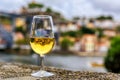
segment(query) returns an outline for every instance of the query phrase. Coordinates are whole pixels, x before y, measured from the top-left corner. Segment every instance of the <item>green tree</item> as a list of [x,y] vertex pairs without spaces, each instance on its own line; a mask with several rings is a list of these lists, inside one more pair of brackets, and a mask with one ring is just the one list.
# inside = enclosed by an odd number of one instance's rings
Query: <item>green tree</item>
[[105,58],[105,67],[106,67],[108,71],[116,73],[120,73],[120,37],[116,37],[112,39],[110,48],[109,49],[106,57]]
[[64,38],[61,43],[61,49],[67,51],[72,44],[73,46],[73,42],[66,38]]
[[100,38],[104,36],[103,31],[103,29],[101,28],[96,28],[96,32],[98,32],[97,36],[99,37],[97,38]]
[[72,18],[74,19],[73,20],[77,21],[78,19],[79,21],[80,17],[76,16]]
[[61,33],[61,36],[68,36],[73,37],[77,37],[77,31],[69,31],[67,32]]
[[75,37],[79,37],[85,34],[95,34],[95,30],[93,29],[88,28],[84,26],[82,27],[81,28],[81,29],[77,31],[70,31],[62,33],[61,32],[61,36],[66,36]]
[[113,17],[111,16],[107,16],[106,19],[111,20],[113,20]]
[[78,33],[82,35],[87,34],[95,34],[95,30],[90,28],[88,28],[85,26],[81,27],[81,28]]
[[120,25],[115,28],[115,29],[118,34],[120,34]]
[[48,9],[47,7],[45,12],[48,13],[52,13],[53,12],[51,8],[48,7]]
[[62,15],[58,12],[54,12],[54,13],[56,16],[60,16]]
[[95,19],[103,21],[104,20],[113,20],[113,17],[111,16],[105,16],[103,15],[98,17]]
[[0,23],[3,24],[11,24],[12,22],[11,23],[11,18],[7,16],[0,16]]
[[32,3],[28,4],[28,7],[31,8],[43,8],[45,6],[42,4],[35,3]]
[[23,26],[18,26],[20,27],[15,27],[15,32],[20,32],[25,35],[26,33],[25,28],[24,30]]

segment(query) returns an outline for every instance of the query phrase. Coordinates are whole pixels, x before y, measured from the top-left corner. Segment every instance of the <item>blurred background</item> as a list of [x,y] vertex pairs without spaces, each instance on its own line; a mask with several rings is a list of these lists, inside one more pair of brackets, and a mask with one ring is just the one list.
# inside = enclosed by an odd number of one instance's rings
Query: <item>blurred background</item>
[[105,72],[111,71],[112,72],[116,72],[116,73],[120,72],[120,58],[119,60],[120,52],[120,16],[119,12],[120,2],[119,0],[92,0],[91,2],[88,0],[65,0],[67,1],[61,0],[11,0],[13,1],[7,0],[2,0],[0,4],[0,61],[3,62],[16,62],[28,64],[39,65],[39,56],[33,52],[29,44],[29,34],[31,26],[32,19],[34,15],[51,15],[53,18],[54,24],[54,28],[56,43],[51,53],[46,55],[45,60],[45,65],[47,66],[51,66],[59,68],[63,68],[68,70],[83,71]]

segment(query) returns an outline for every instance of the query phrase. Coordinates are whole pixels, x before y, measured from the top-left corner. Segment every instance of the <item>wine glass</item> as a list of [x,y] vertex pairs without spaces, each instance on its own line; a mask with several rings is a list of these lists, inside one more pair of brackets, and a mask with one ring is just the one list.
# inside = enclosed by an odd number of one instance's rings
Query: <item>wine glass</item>
[[38,77],[46,77],[54,75],[55,74],[45,71],[44,71],[43,67],[44,67],[43,63],[44,55],[48,53],[52,50],[53,47],[55,42],[53,28],[53,24],[52,17],[48,15],[37,15],[33,17],[32,25],[30,35],[30,43],[31,47],[35,53],[39,54],[41,59],[41,67],[40,71],[36,72],[37,73],[32,73],[31,76]]

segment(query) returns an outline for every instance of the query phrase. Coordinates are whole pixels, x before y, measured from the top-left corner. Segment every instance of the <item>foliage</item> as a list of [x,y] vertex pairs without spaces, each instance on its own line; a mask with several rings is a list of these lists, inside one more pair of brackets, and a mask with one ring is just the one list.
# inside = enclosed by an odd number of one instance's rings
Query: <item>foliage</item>
[[120,25],[115,28],[115,29],[117,33],[120,33]]
[[45,9],[47,10],[45,11],[47,15],[50,15],[54,18],[52,19],[57,22],[57,21],[61,21],[65,22],[66,20],[61,14],[61,13],[54,11],[49,7]]
[[24,36],[26,32],[24,28],[22,27],[24,26],[20,26],[15,28],[15,32],[20,32],[24,34]]
[[54,12],[54,13],[56,16],[60,16],[62,15],[58,12]]
[[11,24],[12,22],[11,23],[11,18],[9,17],[4,16],[0,16],[0,23],[5,24]]
[[32,8],[43,8],[45,6],[43,4],[31,3],[27,5],[29,6],[27,7]]
[[61,49],[64,50],[68,50],[69,48],[69,46],[73,45],[73,42],[66,38],[64,38],[61,43]]
[[105,67],[106,67],[108,71],[116,73],[120,73],[120,37],[116,37],[112,39],[110,48],[109,49],[106,57],[105,58]]
[[48,7],[45,12],[50,13],[52,13],[53,12],[51,8]]
[[84,26],[82,27],[81,28],[81,29],[77,31],[70,31],[62,33],[61,32],[61,36],[65,36],[76,37],[81,36],[85,34],[95,34],[95,30],[93,29],[88,28]]
[[61,21],[65,21],[65,18],[63,17],[62,16],[59,12],[53,11],[52,13],[54,18],[60,20]]
[[99,38],[100,38],[104,36],[103,31],[103,29],[101,28],[96,28],[96,32],[99,32],[97,33],[98,37]]
[[58,19],[63,22],[67,22],[69,20],[65,19],[67,18],[61,17]]
[[77,35],[77,31],[69,31],[67,32],[61,33],[61,36],[65,36],[76,37]]
[[1,15],[0,14],[0,18],[3,19],[10,19],[10,17]]
[[113,20],[113,17],[111,16],[105,16],[103,15],[98,17],[95,19],[103,21],[104,20]]
[[79,20],[81,18],[79,16],[75,16],[74,18],[73,16],[73,20]]
[[88,28],[85,26],[81,27],[81,29],[79,31],[79,32],[81,35],[88,34],[95,34],[95,30],[93,29]]
[[30,44],[27,42],[30,42],[26,39],[24,39],[16,41],[16,44],[20,45],[23,44]]
[[[50,15],[54,18],[52,19],[57,22],[58,21],[65,21],[67,19],[63,18],[65,17],[60,14],[62,13],[60,13],[56,11],[55,11],[49,7],[44,7],[44,5],[39,3],[31,2],[33,3],[29,3],[28,6],[28,8],[38,8],[42,9],[43,7],[43,10],[39,12],[46,15]],[[45,11],[44,12],[44,10],[45,10]]]

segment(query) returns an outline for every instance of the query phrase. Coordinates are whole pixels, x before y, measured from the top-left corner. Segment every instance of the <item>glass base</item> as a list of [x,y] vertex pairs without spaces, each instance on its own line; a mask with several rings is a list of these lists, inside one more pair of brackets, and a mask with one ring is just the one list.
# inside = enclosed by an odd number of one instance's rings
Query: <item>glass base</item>
[[46,77],[53,76],[55,74],[42,70],[39,71],[31,74],[31,76],[36,77]]

